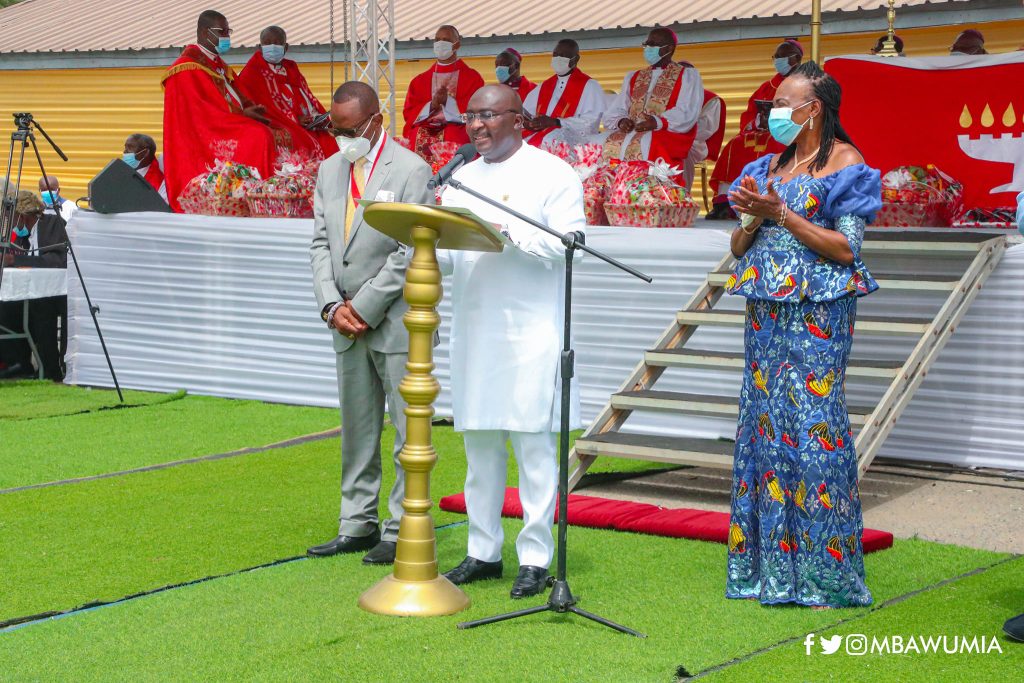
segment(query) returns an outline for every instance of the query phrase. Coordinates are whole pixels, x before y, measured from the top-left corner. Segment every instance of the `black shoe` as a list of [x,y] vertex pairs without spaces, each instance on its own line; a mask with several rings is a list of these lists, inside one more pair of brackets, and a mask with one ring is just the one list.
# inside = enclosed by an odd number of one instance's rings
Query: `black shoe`
[[1016,641],[1024,642],[1024,614],[1022,614],[1010,619],[1004,624],[1003,629],[1007,636]]
[[501,578],[503,571],[503,564],[501,560],[493,562],[486,562],[467,556],[460,565],[443,574],[455,585],[462,585],[481,580]]
[[19,363],[15,363],[8,366],[4,369],[0,371],[0,379],[16,379],[31,378],[35,376],[35,373],[30,365]]
[[737,217],[727,201],[723,202],[715,203],[712,209],[705,216],[705,220],[735,220]]
[[394,563],[396,554],[396,542],[392,541],[381,541],[363,557],[362,562],[368,565],[390,565]]
[[534,566],[524,565],[520,567],[518,575],[514,583],[510,593],[511,598],[516,599],[527,597],[539,594],[543,592],[547,586],[551,577],[546,568]]
[[375,547],[380,541],[380,531],[375,531],[368,536],[355,537],[340,535],[326,543],[307,549],[307,555],[311,557],[323,557],[343,553],[349,553],[369,550]]

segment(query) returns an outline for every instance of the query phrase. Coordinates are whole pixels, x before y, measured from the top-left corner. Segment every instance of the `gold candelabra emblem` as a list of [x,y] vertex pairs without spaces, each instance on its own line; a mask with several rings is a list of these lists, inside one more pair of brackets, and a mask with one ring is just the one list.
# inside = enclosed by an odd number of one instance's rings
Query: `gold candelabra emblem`
[[895,31],[894,27],[895,19],[895,0],[888,0],[887,19],[888,23],[887,36],[882,45],[882,49],[877,52],[877,56],[886,57],[895,57],[899,56],[895,41]]

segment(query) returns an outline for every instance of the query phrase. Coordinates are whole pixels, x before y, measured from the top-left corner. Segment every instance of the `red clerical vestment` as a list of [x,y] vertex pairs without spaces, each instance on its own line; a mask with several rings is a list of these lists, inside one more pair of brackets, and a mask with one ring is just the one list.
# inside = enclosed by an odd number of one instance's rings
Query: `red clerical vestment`
[[522,76],[518,85],[514,88],[517,92],[521,100],[525,100],[527,95],[538,85],[530,81],[524,76]]
[[731,184],[739,175],[746,165],[764,155],[780,153],[785,148],[773,139],[767,130],[758,129],[755,124],[758,111],[757,100],[770,101],[774,99],[777,89],[785,77],[778,74],[758,87],[748,101],[748,106],[741,116],[739,133],[727,143],[721,151],[711,178],[711,188],[716,194],[721,183]]
[[[428,113],[426,118],[417,122],[425,107],[430,104],[435,91],[441,87],[446,88],[459,113],[465,113],[470,98],[479,88],[485,85],[483,77],[460,59],[450,64],[444,65],[436,63],[427,70],[412,79],[403,106],[404,121],[403,136],[407,138],[416,152],[429,161],[430,157],[429,145],[442,140],[461,144],[469,141],[464,124],[450,121],[444,109]],[[447,109],[454,109],[449,102]]]
[[153,163],[150,163],[143,178],[156,190],[159,191],[165,182],[165,177],[158,160],[154,160]]
[[[572,70],[565,87],[550,116],[557,119],[568,118],[575,116],[584,88],[591,78],[578,68]],[[540,86],[535,115],[548,115],[549,107],[559,76],[554,75],[544,81]],[[548,128],[537,131],[523,130],[525,142],[534,146],[540,147],[545,137],[556,128]]]
[[287,147],[287,131],[272,128],[244,115],[242,109],[252,104],[235,82],[235,75],[219,56],[211,60],[197,45],[189,45],[161,79],[164,90],[164,172],[169,203],[176,212],[181,210],[177,198],[193,178],[212,167],[216,159],[229,160],[255,168],[265,178],[272,176],[278,146]]
[[268,117],[288,126],[292,136],[293,150],[319,158],[327,158],[338,151],[337,141],[326,130],[310,131],[303,126],[304,122],[326,111],[311,91],[297,64],[293,60],[283,59],[279,65],[272,65],[265,60],[261,51],[257,50],[239,74],[237,81],[248,96],[266,108]]

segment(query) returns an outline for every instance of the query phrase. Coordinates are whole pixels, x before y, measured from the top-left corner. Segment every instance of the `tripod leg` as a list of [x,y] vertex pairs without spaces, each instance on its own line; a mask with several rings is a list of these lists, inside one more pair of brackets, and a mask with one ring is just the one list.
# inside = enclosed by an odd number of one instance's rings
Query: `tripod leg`
[[613,629],[626,634],[632,635],[639,638],[646,638],[646,635],[642,633],[616,623],[577,607],[571,606],[568,611],[596,622]]
[[462,630],[490,624],[542,612],[549,610],[549,606],[545,604],[540,606],[485,618],[473,621],[459,623],[458,628]]

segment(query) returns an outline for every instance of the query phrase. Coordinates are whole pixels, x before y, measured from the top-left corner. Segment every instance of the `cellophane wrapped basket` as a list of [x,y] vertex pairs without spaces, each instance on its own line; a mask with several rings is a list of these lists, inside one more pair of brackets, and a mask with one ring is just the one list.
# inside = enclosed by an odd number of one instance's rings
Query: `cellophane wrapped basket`
[[930,163],[927,167],[909,166],[900,166],[886,173],[882,179],[882,207],[876,216],[874,224],[879,226],[902,227],[949,227],[962,211],[962,185]]
[[431,165],[432,173],[436,175],[444,165],[448,163],[454,156],[460,145],[456,142],[443,141],[431,144],[430,149],[431,157],[430,161]]
[[699,206],[686,189],[678,185],[673,179],[676,173],[662,162],[624,162],[618,165],[611,190],[603,207],[609,223],[613,226],[658,227],[691,227],[699,212]]
[[300,160],[296,159],[282,162],[274,176],[264,181],[256,180],[246,184],[246,195],[249,205],[250,215],[262,217],[309,218],[313,217],[313,198],[319,161],[310,159]]
[[246,165],[217,159],[212,168],[191,180],[180,195],[178,200],[184,213],[217,216],[249,216],[250,212],[246,192],[246,184],[260,179],[259,171]]

